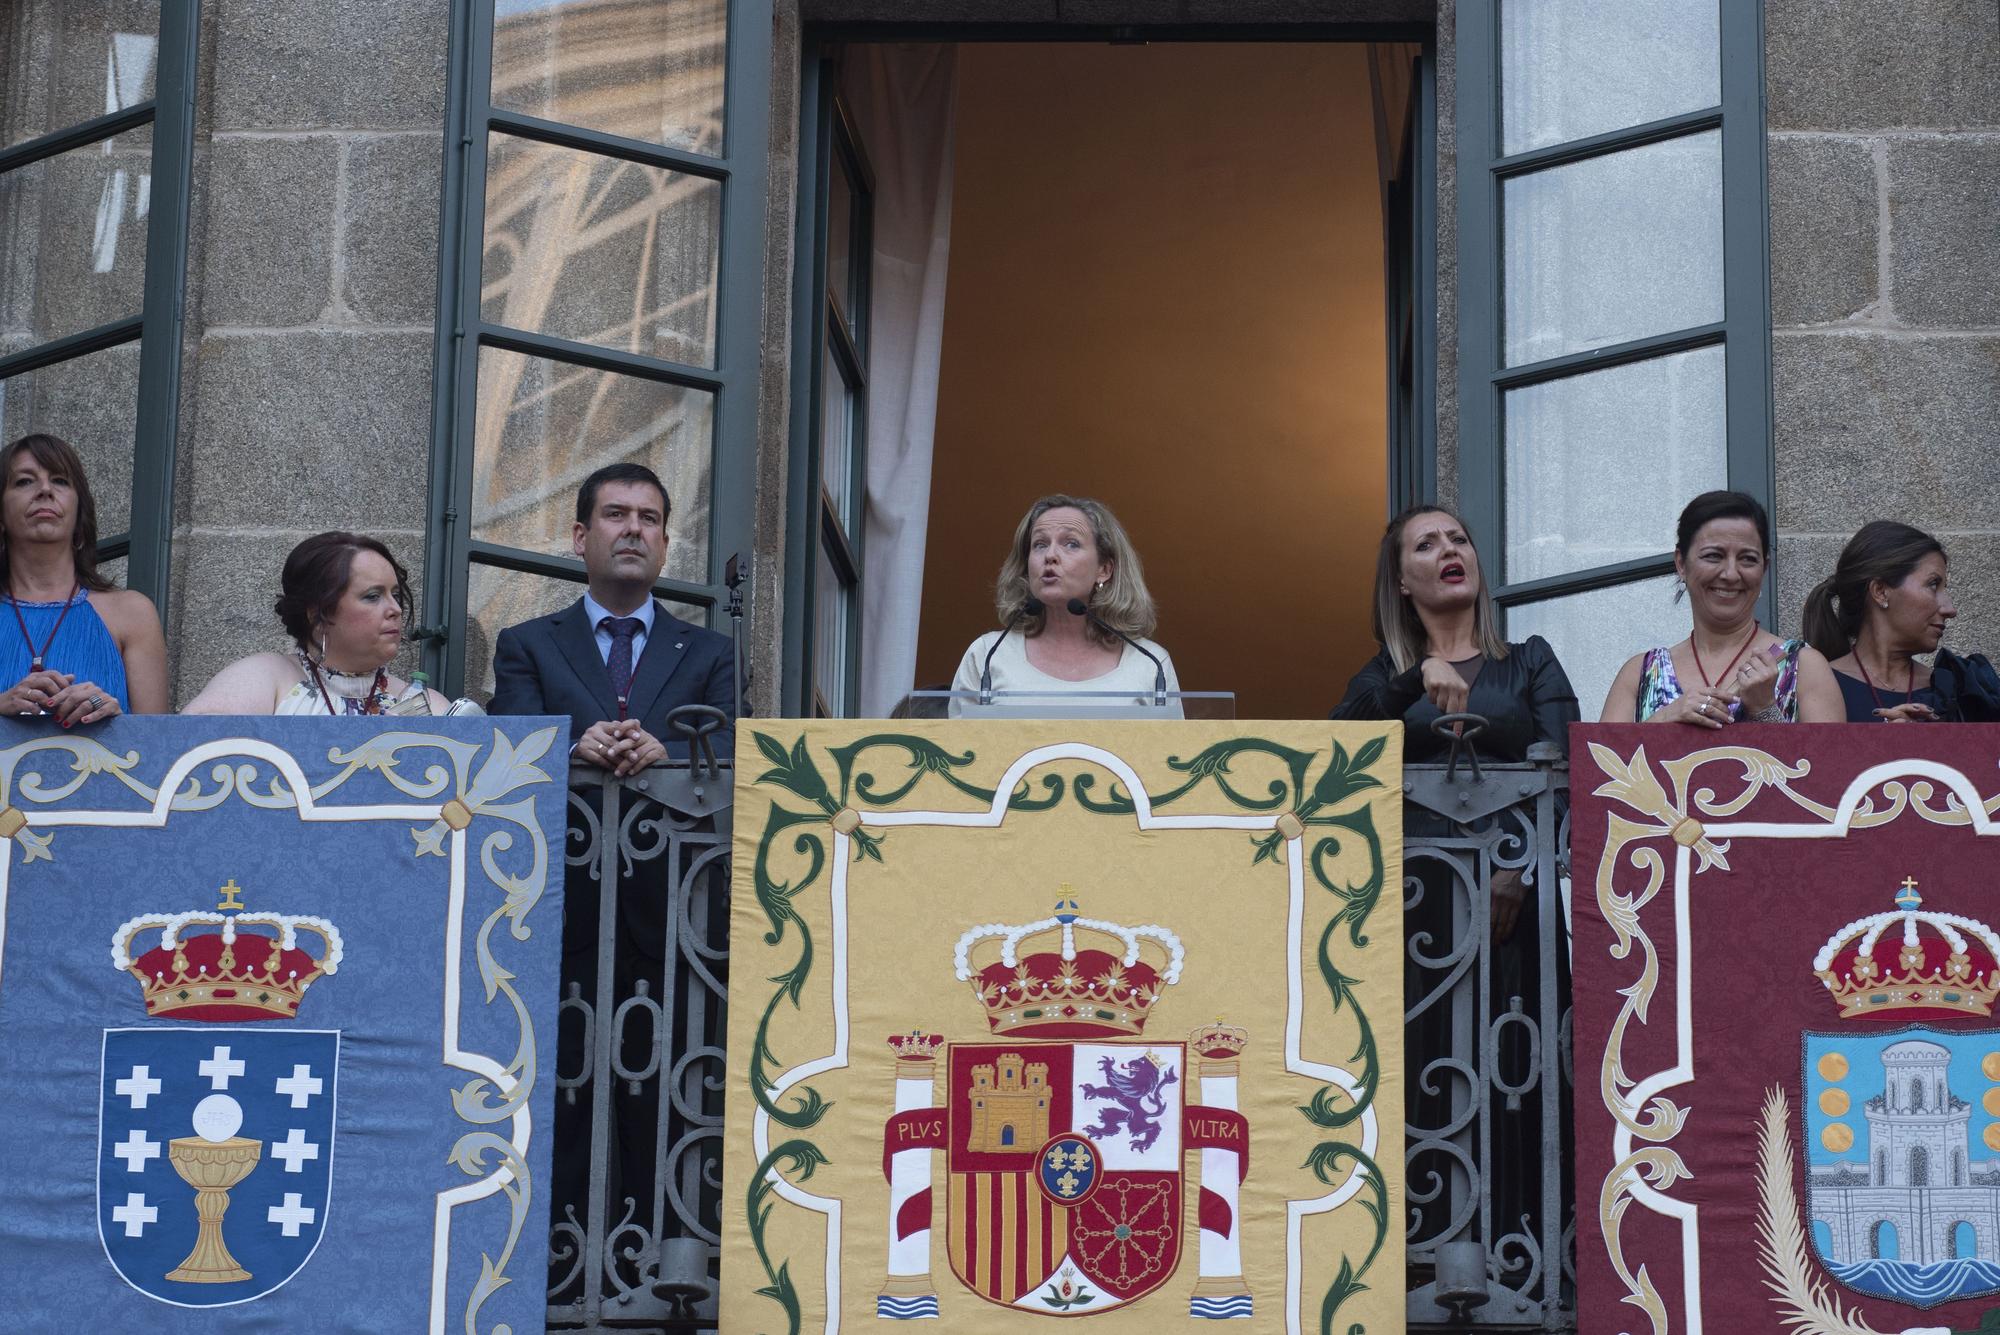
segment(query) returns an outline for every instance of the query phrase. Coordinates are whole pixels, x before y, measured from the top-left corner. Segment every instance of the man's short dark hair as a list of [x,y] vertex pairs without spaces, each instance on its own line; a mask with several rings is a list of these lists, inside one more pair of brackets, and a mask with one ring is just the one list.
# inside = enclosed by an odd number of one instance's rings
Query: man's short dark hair
[[671,515],[671,499],[659,477],[649,467],[631,462],[621,462],[599,468],[587,477],[578,490],[576,504],[576,522],[587,525],[591,522],[598,491],[606,483],[638,483],[650,486],[661,494],[662,526]]

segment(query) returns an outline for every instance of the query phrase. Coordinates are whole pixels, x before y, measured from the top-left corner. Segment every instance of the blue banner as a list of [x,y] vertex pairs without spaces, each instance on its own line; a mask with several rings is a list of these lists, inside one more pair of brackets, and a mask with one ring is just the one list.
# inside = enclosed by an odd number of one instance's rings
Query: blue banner
[[540,1330],[544,1322],[548,1169],[561,911],[566,719],[187,719],[131,717],[79,737],[44,722],[0,721],[0,1310],[0,1331],[128,1327],[174,1332]]

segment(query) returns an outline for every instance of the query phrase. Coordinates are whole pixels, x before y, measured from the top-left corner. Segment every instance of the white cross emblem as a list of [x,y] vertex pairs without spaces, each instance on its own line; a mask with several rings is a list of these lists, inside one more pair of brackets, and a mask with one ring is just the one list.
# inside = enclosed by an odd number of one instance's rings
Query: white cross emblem
[[113,1208],[110,1213],[113,1221],[124,1225],[125,1236],[129,1238],[143,1237],[144,1226],[158,1220],[158,1208],[146,1204],[144,1194],[135,1192],[128,1194],[124,1205]]
[[284,1142],[272,1142],[271,1154],[274,1159],[283,1159],[286,1173],[302,1173],[302,1161],[307,1159],[318,1160],[320,1147],[316,1143],[305,1141],[303,1129],[294,1127],[290,1129]]
[[274,1083],[275,1093],[290,1096],[292,1109],[306,1109],[311,1097],[322,1092],[324,1082],[312,1075],[309,1065],[295,1064],[289,1077],[278,1078]]
[[301,1193],[286,1192],[282,1205],[268,1207],[268,1222],[280,1224],[284,1237],[298,1238],[302,1226],[313,1223],[316,1212],[312,1207],[303,1207]]
[[162,1085],[159,1080],[151,1077],[149,1067],[145,1065],[133,1066],[130,1077],[118,1080],[114,1085],[114,1091],[119,1096],[128,1098],[133,1109],[146,1108],[149,1097],[161,1093]]
[[244,1075],[246,1067],[243,1061],[231,1058],[231,1047],[217,1045],[211,1058],[198,1064],[198,1073],[210,1079],[212,1088],[216,1090],[227,1089],[229,1080],[233,1077]]
[[135,1128],[130,1131],[126,1140],[114,1147],[113,1153],[117,1157],[125,1160],[128,1171],[136,1173],[144,1171],[149,1161],[160,1156],[161,1152],[158,1142],[149,1138],[143,1129]]

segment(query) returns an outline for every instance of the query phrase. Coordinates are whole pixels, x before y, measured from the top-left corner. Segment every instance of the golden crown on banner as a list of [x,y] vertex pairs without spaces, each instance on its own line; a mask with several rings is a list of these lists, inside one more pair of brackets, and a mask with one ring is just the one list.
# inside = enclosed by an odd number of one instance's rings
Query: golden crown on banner
[[[1176,934],[1156,924],[1131,927],[1082,916],[1065,886],[1053,916],[1023,925],[986,924],[969,929],[960,937],[955,950],[956,977],[972,986],[994,1034],[1043,1038],[1129,1037],[1138,1035],[1167,986],[1178,983],[1185,953]],[[976,965],[971,955],[993,941],[999,942],[998,958]]]
[[1812,966],[1847,1019],[1893,1011],[1928,1010],[1990,1017],[1996,994],[2000,994],[2000,936],[1982,922],[1958,914],[1923,910],[1915,879],[1905,877],[1895,898],[1896,909],[1861,918],[1838,929],[1819,951]]
[[[140,981],[148,1016],[231,1022],[295,1018],[306,990],[319,976],[336,972],[343,954],[340,933],[327,919],[271,912],[193,911],[139,915],[118,926],[112,939],[112,963]],[[162,932],[158,945],[135,958],[131,952],[136,937],[150,929]],[[224,887],[220,910],[243,909],[234,881]],[[301,931],[319,936],[323,949],[318,958],[298,946]],[[246,926],[269,926],[274,935],[240,930]]]

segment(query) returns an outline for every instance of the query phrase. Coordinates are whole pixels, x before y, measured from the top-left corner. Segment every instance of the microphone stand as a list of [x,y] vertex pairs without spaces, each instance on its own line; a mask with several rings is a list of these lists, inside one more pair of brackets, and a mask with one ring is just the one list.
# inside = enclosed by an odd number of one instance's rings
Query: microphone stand
[[1086,617],[1090,624],[1107,633],[1114,635],[1144,655],[1155,667],[1154,703],[1156,707],[1164,707],[1166,703],[1166,676],[1161,659],[1137,640],[1104,620],[1097,614],[1081,598],[1071,598],[1066,609],[1072,614]]
[[979,684],[979,705],[991,705],[993,694],[991,664],[1005,638],[1022,619],[1041,613],[1044,609],[1040,600],[1030,596],[1009,619],[1000,636],[989,650],[983,663]]

